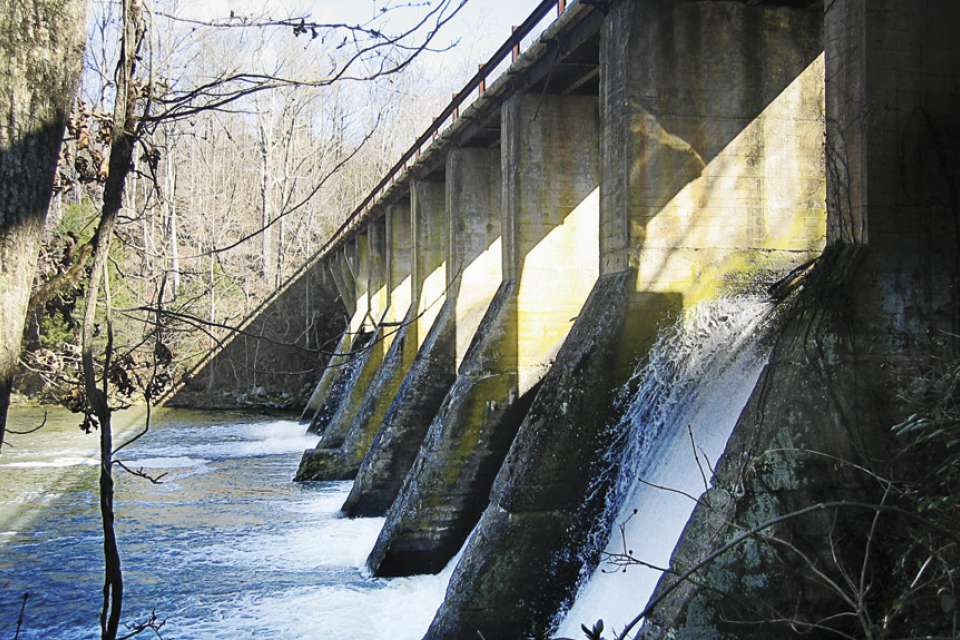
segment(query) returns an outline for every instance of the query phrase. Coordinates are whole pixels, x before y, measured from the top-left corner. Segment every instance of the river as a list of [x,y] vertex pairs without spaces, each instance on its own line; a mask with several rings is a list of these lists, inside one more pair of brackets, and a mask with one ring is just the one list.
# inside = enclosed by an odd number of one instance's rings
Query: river
[[[159,485],[118,472],[117,513],[126,584],[124,620],[131,623],[145,619],[153,609],[164,624],[163,636],[191,640],[222,638],[420,640],[440,603],[450,573],[388,580],[371,578],[362,567],[383,522],[377,518],[349,520],[337,515],[351,483],[291,483],[302,451],[318,441],[295,421],[234,413],[161,410],[150,432],[121,456],[132,467],[164,475]],[[14,638],[24,593],[28,596],[19,639],[72,640],[97,638],[102,566],[100,526],[96,492],[96,435],[79,432],[77,418],[62,410],[51,410],[46,427],[31,435],[10,435],[0,458],[0,638]],[[10,428],[20,430],[39,423],[44,413],[36,408],[12,411]],[[131,414],[120,417],[128,432],[142,424],[142,416]]]

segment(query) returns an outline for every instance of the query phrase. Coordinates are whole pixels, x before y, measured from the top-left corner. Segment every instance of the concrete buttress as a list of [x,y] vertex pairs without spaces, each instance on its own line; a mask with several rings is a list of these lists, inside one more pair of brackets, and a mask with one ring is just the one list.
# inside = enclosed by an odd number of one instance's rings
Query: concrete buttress
[[[445,213],[449,217],[447,287],[446,299],[387,413],[370,449],[363,461],[343,510],[349,516],[383,516],[395,499],[416,456],[427,429],[455,378],[455,372],[501,280],[500,221],[500,158],[498,149],[466,148],[452,150],[446,157]],[[416,211],[423,219],[430,215],[433,219],[417,226],[424,232],[439,229],[443,222],[437,211],[426,210],[420,197]],[[422,237],[419,244],[423,245],[433,238]]]
[[593,481],[604,476],[607,426],[616,423],[614,395],[656,338],[658,327],[699,302],[724,294],[729,283],[769,275],[771,279],[820,253],[825,236],[821,31],[818,11],[780,7],[750,7],[740,2],[683,3],[671,1],[620,2],[612,7],[603,24],[600,43],[602,124],[599,245],[601,276],[532,403],[494,483],[489,504],[452,577],[446,598],[426,636],[430,639],[473,637],[478,631],[488,638],[546,637],[556,614],[574,593],[579,579],[598,561],[600,548],[591,546],[606,487]]
[[356,236],[352,242],[355,253],[354,280],[357,293],[356,311],[350,325],[352,344],[347,360],[338,374],[336,393],[327,395],[333,401],[325,411],[318,411],[314,424],[324,417],[327,423],[323,430],[311,424],[311,430],[323,433],[316,448],[305,451],[295,480],[312,480],[310,465],[315,456],[322,456],[323,449],[335,449],[340,447],[364,397],[364,392],[379,368],[383,358],[382,322],[389,302],[385,270],[386,224],[382,221],[374,222]]
[[417,352],[416,325],[412,310],[412,270],[411,210],[408,201],[387,205],[384,216],[386,237],[386,286],[389,296],[381,327],[384,355],[378,370],[364,391],[360,406],[349,427],[340,446],[317,447],[302,464],[298,474],[302,479],[321,480],[344,480],[354,478],[362,461],[383,421],[384,416]]
[[[879,504],[883,491],[862,468],[909,474],[896,459],[905,447],[890,429],[915,410],[903,393],[929,372],[930,364],[951,347],[943,338],[957,333],[960,311],[957,283],[960,272],[957,187],[960,182],[960,39],[960,4],[952,1],[838,0],[825,5],[828,245],[793,302],[790,317],[716,467],[715,486],[707,497],[715,509],[696,508],[671,559],[671,572],[683,572],[743,529],[826,500]],[[704,568],[697,580],[667,593],[670,582],[662,578],[655,595],[668,596],[645,622],[644,638],[738,634],[742,638],[781,638],[790,630],[772,621],[745,630],[737,621],[789,608],[792,629],[823,622],[834,636],[864,637],[865,631],[836,592],[809,578],[812,565],[827,579],[842,579],[843,571],[885,571],[878,551],[863,558],[863,550],[887,548],[895,557],[904,552],[900,528],[890,520],[875,536],[869,524],[875,513],[840,509],[791,519],[775,531],[777,539],[802,541],[805,557],[797,563],[760,539],[751,539]],[[884,633],[929,637],[952,635],[952,622],[934,615],[883,618]],[[897,569],[883,580],[882,590],[899,595]],[[868,605],[860,615],[870,618],[881,610]],[[751,579],[755,566],[764,567],[762,580]]]
[[422,446],[398,496],[387,514],[387,521],[367,562],[377,575],[401,575],[439,571],[460,548],[485,506],[491,483],[540,382],[596,280],[599,260],[597,243],[589,240],[598,236],[599,143],[597,98],[589,96],[520,95],[507,99],[501,111],[501,223],[504,280],[490,304],[463,359],[457,377],[428,430]]
[[[325,413],[326,418],[317,418],[322,407],[328,407],[337,400],[329,395],[336,386],[335,382],[342,377],[344,365],[348,362],[348,355],[353,343],[353,333],[350,327],[351,323],[348,319],[341,335],[335,345],[324,345],[324,348],[332,352],[322,373],[301,415],[300,422],[308,426],[310,432],[321,432],[330,414],[329,408]],[[344,272],[344,263],[346,259],[346,249],[342,247],[330,257],[326,266],[330,273],[333,282],[350,320],[352,320],[357,309],[354,282],[348,270],[346,279]]]

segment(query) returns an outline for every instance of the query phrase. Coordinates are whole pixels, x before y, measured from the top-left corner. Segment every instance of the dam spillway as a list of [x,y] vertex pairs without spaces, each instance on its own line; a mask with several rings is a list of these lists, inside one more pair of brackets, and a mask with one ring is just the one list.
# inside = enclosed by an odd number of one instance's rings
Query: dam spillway
[[[918,366],[920,337],[956,325],[956,210],[957,92],[960,52],[949,33],[960,21],[960,7],[942,0],[917,5],[897,0],[759,1],[614,0],[570,3],[498,80],[472,84],[403,158],[306,270],[343,320],[335,354],[319,378],[303,418],[322,438],[302,459],[299,480],[356,479],[343,509],[350,515],[386,517],[367,566],[377,575],[399,576],[438,572],[464,547],[428,639],[544,637],[600,559],[601,546],[583,554],[612,486],[593,482],[603,473],[610,430],[622,421],[616,400],[665,328],[696,309],[779,282],[804,282],[786,294],[801,299],[738,419],[716,470],[718,478],[735,482],[734,458],[748,448],[792,439],[854,459],[866,453],[854,440],[880,441],[905,410],[881,391]],[[673,630],[694,624],[690,594],[651,625]],[[805,479],[786,488],[741,496],[736,500],[784,499],[813,492]],[[866,408],[828,402],[834,383],[851,397],[882,398]],[[845,441],[853,412],[877,431]],[[829,468],[810,467],[818,485],[846,481]],[[693,526],[677,548],[710,547]],[[829,354],[801,321],[831,337]],[[847,372],[825,381],[808,373],[818,368]],[[509,54],[525,34],[526,25],[497,54]],[[555,4],[539,3],[537,23]]]

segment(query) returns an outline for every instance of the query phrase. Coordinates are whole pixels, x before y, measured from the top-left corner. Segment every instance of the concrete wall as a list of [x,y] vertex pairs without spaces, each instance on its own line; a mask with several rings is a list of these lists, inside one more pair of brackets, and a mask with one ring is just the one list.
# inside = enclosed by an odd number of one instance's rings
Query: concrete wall
[[410,201],[415,249],[413,263],[413,274],[417,305],[416,334],[418,345],[422,345],[442,306],[446,295],[447,275],[448,214],[445,207],[445,193],[443,180],[425,178],[411,181]]
[[518,392],[526,394],[542,377],[577,316],[598,275],[599,171],[599,127],[598,101],[592,96],[523,95],[512,98],[505,104],[502,114],[502,164],[504,223],[504,278],[516,282]]
[[[384,290],[391,290],[395,279],[402,292],[397,302],[389,299],[371,348],[375,353],[366,358],[345,399],[334,429],[325,435],[315,450],[306,450],[297,474],[297,480],[323,480],[350,479],[355,477],[378,432],[383,430],[385,418],[420,348],[442,309],[447,295],[447,262],[449,226],[442,175],[433,174],[430,179],[418,180],[411,185],[409,202],[390,204],[382,218],[370,223],[375,228],[381,228],[391,241],[383,244],[384,263],[395,275],[385,272]],[[371,306],[375,308],[378,298],[371,298]]]
[[385,321],[391,324],[399,323],[404,320],[410,308],[413,295],[412,259],[413,246],[410,207],[408,201],[391,205],[386,212],[386,225],[387,241],[386,246],[387,268],[387,286],[390,291],[390,302]]
[[306,451],[297,474],[297,480],[341,480],[355,478],[364,457],[381,427],[386,413],[415,357],[418,347],[415,337],[416,326],[412,303],[412,260],[413,244],[410,208],[406,201],[389,205],[385,211],[382,228],[385,234],[384,255],[385,290],[390,293],[379,332],[373,335],[380,337],[381,341],[372,345],[373,349],[383,353],[382,362],[365,364],[378,367],[368,385],[362,386],[365,380],[362,370],[349,393],[361,396],[359,407],[354,415],[344,414],[343,420],[351,420],[342,439],[323,438],[315,449]]
[[598,100],[588,96],[517,95],[506,102],[502,109],[501,149],[503,260],[504,282],[493,299],[462,362],[455,381],[428,430],[422,446],[398,496],[387,515],[387,522],[367,563],[379,576],[438,571],[457,552],[485,506],[491,483],[541,379],[581,307],[599,269],[598,247],[588,239],[597,237],[599,166]]
[[449,253],[451,282],[456,282],[455,330],[456,334],[456,365],[460,365],[481,321],[502,280],[502,249],[500,207],[500,149],[470,148],[453,149],[446,157],[446,207],[450,217]]
[[[333,470],[300,477],[358,477],[344,509],[349,515],[388,515],[368,564],[379,576],[434,572],[446,565],[478,522],[427,638],[545,636],[555,613],[599,557],[591,535],[607,487],[590,483],[604,469],[604,430],[617,420],[613,397],[652,345],[659,327],[705,301],[772,283],[789,270],[817,258],[763,376],[716,471],[727,510],[720,519],[699,508],[671,564],[680,572],[735,533],[727,524],[739,514],[786,513],[839,486],[862,499],[856,480],[829,464],[785,459],[744,479],[740,462],[763,447],[797,441],[844,459],[885,458],[888,426],[904,416],[896,392],[914,378],[940,336],[958,332],[957,277],[958,91],[960,4],[946,0],[741,1],[619,0],[595,10],[580,2],[560,20],[570,28],[543,41],[540,61],[521,60],[494,100],[500,114],[470,123],[488,146],[497,126],[500,150],[464,146],[465,130],[438,143],[446,157],[419,164],[408,177],[410,237],[403,236],[405,204],[395,202],[366,222],[329,268],[331,285],[353,316],[340,342],[360,354],[316,396],[317,407],[336,407],[319,451],[304,457]],[[743,632],[725,621],[751,616],[722,598],[723,588],[790,608],[796,582],[775,571],[760,581],[744,567],[767,552],[748,545],[711,569],[709,589],[685,584],[650,621],[650,637]],[[593,90],[588,67],[599,57],[599,89]],[[599,24],[598,37],[571,33]]]
[[[456,368],[463,359],[498,288],[501,279],[500,222],[500,149],[465,148],[452,150],[445,159],[445,217],[449,220],[447,286],[445,300],[395,398],[391,403],[369,452],[364,459],[343,510],[350,515],[383,516],[398,494],[408,471],[413,464],[428,427],[455,379]],[[439,227],[444,222],[438,216],[433,224]]]
[[318,448],[335,449],[341,446],[362,405],[366,390],[376,375],[385,355],[382,323],[389,303],[386,273],[386,223],[382,219],[367,227],[355,237],[356,262],[354,266],[357,308],[351,325],[354,337],[348,363],[344,366],[347,378],[343,384],[343,393],[325,428]]
[[[917,382],[947,346],[938,337],[954,331],[958,320],[956,194],[952,186],[960,179],[960,94],[955,90],[960,79],[959,4],[947,1],[839,0],[828,4],[825,16],[829,246],[806,281],[758,386],[717,465],[716,513],[696,510],[672,558],[671,569],[681,571],[736,535],[723,522],[747,527],[827,499],[876,504],[883,491],[852,465],[894,473],[905,443],[891,438],[890,428],[913,411],[900,391]],[[809,583],[798,600],[796,586],[809,572],[808,563],[793,563],[758,541],[748,541],[697,576],[711,591],[688,585],[668,597],[646,624],[647,638],[665,638],[677,633],[721,634],[734,632],[730,622],[757,615],[748,602],[770,609],[787,606],[801,624],[824,620],[839,633],[863,636],[834,591]],[[891,523],[873,533],[866,523],[873,515],[838,510],[793,519],[775,532],[779,539],[801,540],[806,556],[827,579],[839,578],[853,566],[879,572],[873,584],[883,583],[883,594],[902,594],[899,571],[881,569],[877,551],[863,560],[863,548],[889,550],[899,563],[909,563],[900,541],[904,532]],[[893,635],[951,635],[951,624],[935,605],[928,613],[884,620],[884,631]],[[776,637],[787,629],[768,621],[753,637]],[[742,460],[762,456],[764,463],[746,473],[737,468]],[[750,581],[749,567],[764,566],[763,581]],[[776,451],[785,442],[802,442],[804,450]],[[904,466],[917,468],[915,458]]]
[[[823,67],[820,16],[818,10],[753,6],[738,2],[653,1],[616,3],[605,19],[601,36],[602,183],[599,190],[599,259],[603,273],[531,405],[492,488],[491,501],[452,578],[448,593],[427,638],[466,637],[478,630],[486,637],[545,637],[554,613],[571,597],[584,568],[597,562],[599,549],[591,547],[592,526],[599,518],[605,487],[591,483],[605,467],[606,427],[615,423],[614,396],[655,339],[659,327],[695,305],[756,279],[769,282],[820,253],[825,235],[823,128]],[[587,243],[562,250],[569,262]],[[555,294],[547,290],[542,308],[553,308]],[[543,273],[534,282],[551,283],[551,274]]]
[[165,400],[168,405],[210,408],[234,408],[239,407],[300,409],[306,404],[314,385],[336,345],[347,319],[345,302],[338,292],[329,269],[329,262],[325,260],[315,264],[251,315],[251,319],[240,326],[242,332],[229,337],[208,355]]
[[325,428],[326,419],[316,420],[319,409],[326,404],[328,396],[336,378],[340,376],[341,371],[347,360],[347,355],[352,345],[353,337],[349,327],[352,317],[356,310],[356,302],[352,277],[348,280],[344,278],[344,268],[345,254],[342,248],[325,261],[324,266],[343,305],[346,316],[346,321],[341,334],[327,360],[325,365],[300,417],[300,422],[309,426],[312,430]]

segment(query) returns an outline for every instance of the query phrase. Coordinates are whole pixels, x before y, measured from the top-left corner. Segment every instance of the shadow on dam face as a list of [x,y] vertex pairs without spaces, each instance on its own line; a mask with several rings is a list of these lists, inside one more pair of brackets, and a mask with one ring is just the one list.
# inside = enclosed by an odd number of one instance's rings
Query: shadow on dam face
[[249,316],[236,333],[228,336],[185,376],[181,385],[173,390],[164,401],[169,406],[216,408],[298,408],[304,405],[330,356],[337,348],[337,342],[346,325],[347,311],[322,262],[316,262]]
[[[504,107],[504,139],[502,143],[504,280],[481,322],[451,388],[429,428],[417,458],[387,516],[387,522],[368,562],[379,576],[439,571],[459,549],[486,503],[492,481],[556,351],[573,324],[596,279],[599,264],[597,244],[582,239],[598,237],[598,170],[597,100],[588,96],[522,96],[517,96]],[[578,135],[559,135],[576,124]],[[557,176],[552,183],[543,182],[543,175]]]
[[493,485],[488,505],[454,572],[445,599],[426,637],[430,640],[455,637],[547,637],[556,612],[575,595],[578,579],[598,563],[601,548],[589,542],[601,516],[605,489],[591,484],[604,463],[604,431],[615,422],[613,396],[654,342],[659,323],[673,321],[682,311],[762,274],[792,267],[820,253],[825,237],[825,177],[823,147],[823,72],[822,13],[815,8],[753,7],[738,3],[620,3],[613,6],[601,33],[602,151],[603,182],[600,186],[601,277],[532,404]]
[[445,271],[447,287],[445,292],[438,292],[436,286],[424,286],[419,298],[437,311],[427,334],[418,336],[420,344],[415,358],[393,398],[380,397],[378,411],[389,403],[379,428],[361,464],[351,492],[343,508],[346,515],[383,516],[396,497],[415,459],[428,428],[456,378],[456,373],[501,282],[502,267],[500,151],[499,147],[464,147],[448,152],[444,174],[445,212],[449,224],[446,230],[434,220],[427,220],[431,232],[443,231],[447,236]]

